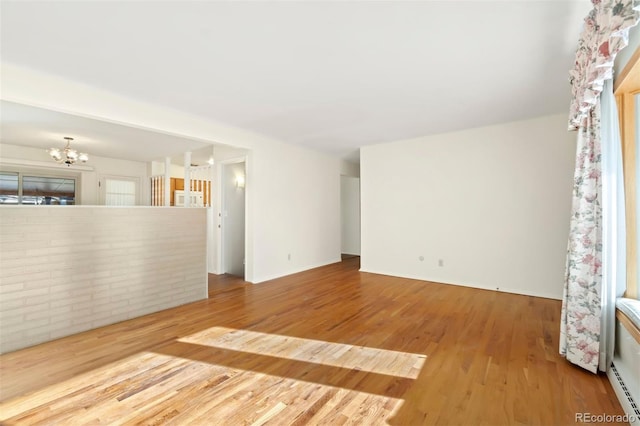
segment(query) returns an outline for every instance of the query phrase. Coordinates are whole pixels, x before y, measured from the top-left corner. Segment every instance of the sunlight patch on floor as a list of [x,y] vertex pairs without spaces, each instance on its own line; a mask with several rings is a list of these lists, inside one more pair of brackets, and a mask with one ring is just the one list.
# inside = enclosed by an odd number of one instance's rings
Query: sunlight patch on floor
[[341,424],[353,420],[362,424],[382,423],[393,416],[401,405],[403,392],[418,376],[426,359],[426,355],[221,327],[213,327],[147,351],[143,351],[70,377],[60,372],[60,380],[21,396],[0,402],[0,424],[71,424],[80,423],[103,424],[131,424],[173,421],[179,423],[206,423],[215,418],[224,418],[229,424],[306,423]]
[[179,424],[207,424],[224,417],[226,424],[289,424],[295,420],[305,423],[341,424],[349,421],[362,424],[384,423],[385,419],[391,418],[401,405],[402,399],[284,377],[238,369],[212,363],[195,361],[185,358],[149,352],[141,352],[19,397],[0,403],[0,424],[115,424],[163,423],[170,420]]
[[271,334],[241,329],[234,329],[222,327],[213,327],[177,340],[181,342],[257,354],[343,368],[412,379],[416,379],[426,359],[426,355],[344,344],[275,334]]
[[[59,406],[63,405],[73,405],[75,400],[80,401],[96,389],[100,391],[108,388],[115,391],[119,385],[124,393],[131,376],[142,375],[146,371],[171,360],[171,357],[159,356],[152,352],[140,352],[102,366],[40,388],[26,394],[0,402],[0,423],[23,412],[35,409],[39,406],[55,403]],[[45,411],[51,411],[48,407]],[[68,396],[74,394],[73,398]]]

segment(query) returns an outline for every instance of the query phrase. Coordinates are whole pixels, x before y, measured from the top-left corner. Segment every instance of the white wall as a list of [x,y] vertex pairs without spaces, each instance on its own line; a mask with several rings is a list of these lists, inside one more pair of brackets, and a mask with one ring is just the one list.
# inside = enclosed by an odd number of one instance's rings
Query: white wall
[[[563,114],[361,148],[362,271],[428,280],[560,299],[562,292],[569,223],[576,134],[567,132],[567,116]],[[438,266],[441,258],[444,266]]]
[[248,161],[246,190],[249,198],[249,217],[256,225],[253,233],[254,255],[255,281],[259,282],[323,265],[340,261],[341,238],[340,233],[340,160],[300,147],[280,144],[264,149],[257,148],[252,151],[253,168]]
[[[287,144],[261,135],[217,123],[214,118],[208,119],[132,99],[50,75],[3,62],[0,78],[2,84],[1,99],[68,113],[201,140],[207,140],[251,150],[247,163],[247,257],[246,280],[253,282],[259,282],[340,260],[340,160],[312,150]],[[286,256],[291,252],[291,260]]]
[[0,211],[0,324],[0,352],[11,351],[53,339],[206,298],[207,294],[205,224],[205,209],[133,207],[43,206],[1,206]]
[[[149,205],[149,181],[146,163],[134,161],[115,159],[90,155],[90,160],[84,165],[93,170],[88,171],[77,168],[56,164],[43,149],[1,143],[0,148],[0,159],[24,160],[41,162],[45,167],[30,166],[30,170],[36,169],[45,174],[50,172],[54,174],[76,174],[79,178],[79,204],[86,205],[96,205],[101,204],[99,194],[98,180],[103,176],[117,176],[138,178],[140,183],[139,205]],[[10,167],[14,169],[25,169],[18,165],[4,165],[0,162],[0,169],[6,169]]]
[[345,254],[360,255],[361,251],[360,238],[360,178],[348,176],[341,176],[341,252]]

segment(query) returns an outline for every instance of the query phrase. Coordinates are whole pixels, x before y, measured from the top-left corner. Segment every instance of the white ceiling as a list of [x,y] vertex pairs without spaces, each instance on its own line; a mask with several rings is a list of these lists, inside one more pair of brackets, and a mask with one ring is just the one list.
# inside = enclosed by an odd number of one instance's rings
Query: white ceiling
[[493,124],[567,111],[569,99],[568,74],[583,19],[592,5],[588,0],[574,1],[553,0],[551,1],[390,1],[278,2],[200,1],[2,2],[1,33],[2,60],[137,99],[165,106],[292,143],[312,147],[341,156],[351,155],[364,145]]
[[213,153],[213,146],[209,143],[137,128],[49,110],[5,101],[0,101],[0,107],[2,143],[46,149],[52,147],[62,148],[66,145],[65,136],[74,137],[71,146],[79,151],[102,157],[125,159],[144,162],[155,160],[162,160],[166,157],[173,157],[172,162],[176,164],[183,164],[183,152],[192,151],[192,164],[204,164]]

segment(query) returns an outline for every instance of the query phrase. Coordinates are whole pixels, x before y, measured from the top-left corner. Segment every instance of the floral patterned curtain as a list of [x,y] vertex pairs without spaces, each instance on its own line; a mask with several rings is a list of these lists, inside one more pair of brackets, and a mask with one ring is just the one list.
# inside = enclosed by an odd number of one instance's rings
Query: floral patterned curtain
[[573,193],[571,222],[561,320],[560,353],[570,361],[594,373],[598,370],[601,335],[601,295],[603,291],[602,268],[602,188],[601,171],[600,96],[605,81],[612,78],[613,63],[617,53],[628,44],[628,30],[640,21],[640,0],[592,0],[594,8],[585,19],[585,28],[579,41],[574,69],[569,73],[573,96],[570,108],[569,130],[579,130]]
[[600,116],[599,103],[587,114],[585,126],[579,129],[577,153],[572,204],[572,213],[569,238],[566,275],[561,318],[560,352],[570,361],[595,373],[597,369],[600,349],[602,270],[602,231],[601,224],[602,218],[601,191]]

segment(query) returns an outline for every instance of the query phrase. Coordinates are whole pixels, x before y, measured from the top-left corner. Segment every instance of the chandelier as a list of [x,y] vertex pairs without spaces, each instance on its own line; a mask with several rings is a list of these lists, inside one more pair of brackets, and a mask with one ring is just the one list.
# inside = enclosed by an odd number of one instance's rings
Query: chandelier
[[53,160],[61,164],[65,164],[69,166],[79,161],[84,163],[88,161],[88,154],[79,152],[74,149],[70,148],[70,144],[74,139],[71,137],[63,137],[66,141],[66,147],[62,150],[58,148],[49,148],[47,151]]

